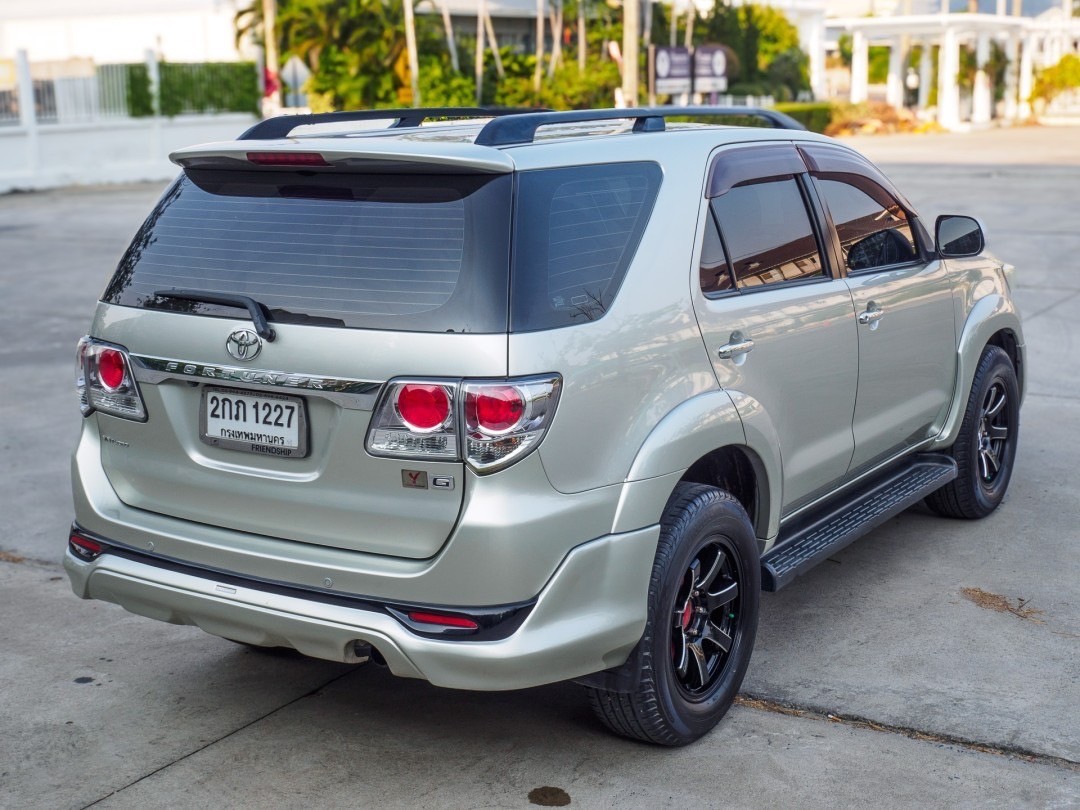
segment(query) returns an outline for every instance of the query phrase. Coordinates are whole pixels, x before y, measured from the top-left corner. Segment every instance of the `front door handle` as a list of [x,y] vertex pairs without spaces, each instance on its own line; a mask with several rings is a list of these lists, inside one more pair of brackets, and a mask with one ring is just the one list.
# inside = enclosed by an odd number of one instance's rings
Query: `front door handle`
[[858,323],[862,325],[869,325],[871,330],[876,330],[879,325],[879,321],[885,314],[883,309],[873,302],[869,302],[866,310],[858,315]]
[[736,333],[731,336],[730,342],[725,344],[718,348],[717,354],[720,359],[733,359],[742,356],[752,350],[755,344],[753,340],[741,336]]

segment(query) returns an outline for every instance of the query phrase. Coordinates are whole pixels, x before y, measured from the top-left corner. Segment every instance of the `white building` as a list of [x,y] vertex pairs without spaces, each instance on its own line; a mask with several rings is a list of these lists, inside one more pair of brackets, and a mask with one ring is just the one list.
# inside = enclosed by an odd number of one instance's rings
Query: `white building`
[[25,50],[35,62],[51,62],[88,58],[100,64],[144,61],[146,49],[154,49],[165,60],[177,62],[234,61],[242,57],[236,48],[234,19],[238,6],[246,8],[250,0],[0,0],[0,60],[13,59],[18,51]]
[[[854,104],[868,99],[869,46],[884,45],[891,49],[885,101],[895,107],[903,106],[907,53],[915,46],[922,46],[916,83],[918,88],[916,109],[928,113],[932,76],[931,49],[939,47],[936,120],[943,128],[956,129],[989,125],[995,112],[995,90],[987,67],[993,41],[1002,46],[1009,61],[1003,88],[1003,101],[998,112],[1002,118],[1025,120],[1031,116],[1030,98],[1036,70],[1056,64],[1065,53],[1080,53],[1080,19],[1069,16],[1070,0],[1035,17],[1008,16],[1005,0],[996,0],[995,13],[949,13],[947,0],[943,0],[940,12],[933,13],[829,19],[829,29],[835,35],[843,31],[852,35],[852,57],[850,99]],[[969,112],[962,112],[958,74],[961,66],[960,49],[966,46],[974,50],[977,66]]]

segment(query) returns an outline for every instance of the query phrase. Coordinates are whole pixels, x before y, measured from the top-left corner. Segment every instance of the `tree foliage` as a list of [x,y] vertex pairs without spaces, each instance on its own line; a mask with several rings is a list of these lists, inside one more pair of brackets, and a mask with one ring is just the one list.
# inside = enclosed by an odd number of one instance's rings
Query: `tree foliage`
[[1036,78],[1032,95],[1032,99],[1042,99],[1048,103],[1062,93],[1080,88],[1080,56],[1073,54],[1066,54],[1057,64],[1039,72]]
[[798,31],[779,10],[771,7],[752,4],[733,6],[721,0],[714,0],[714,6],[709,15],[701,21],[695,32],[695,41],[727,45],[736,55],[735,71],[729,70],[729,80],[737,80],[731,87],[732,92],[756,95],[774,95],[783,100],[794,98],[800,91],[809,90],[809,64],[807,56],[799,47]]
[[[305,89],[314,110],[400,106],[409,103],[402,0],[278,0],[276,32],[282,63],[294,54],[303,59],[313,73]],[[621,81],[618,66],[607,56],[607,42],[622,43],[621,4],[591,0],[565,0],[562,61],[550,71],[551,50],[545,53],[541,89],[537,93],[533,83],[536,55],[501,48],[505,77],[496,76],[490,55],[486,58],[481,97],[482,103],[512,106],[545,106],[568,109],[610,105]],[[729,76],[748,84],[749,89],[731,89],[756,95],[772,94],[786,100],[808,87],[808,60],[799,48],[797,31],[777,9],[753,5],[734,7],[718,0],[710,14],[695,21],[693,42],[725,44],[730,48]],[[453,71],[439,14],[417,14],[416,23],[420,64],[419,87],[424,106],[473,105],[477,95],[472,70]],[[262,0],[257,0],[236,14],[237,40],[249,35],[259,44],[263,38]],[[587,19],[587,63],[584,71],[578,68],[575,45],[577,2],[584,3]],[[461,66],[473,65],[476,39],[459,28],[457,42]],[[670,9],[660,4],[654,7],[653,41],[661,41],[670,19]]]

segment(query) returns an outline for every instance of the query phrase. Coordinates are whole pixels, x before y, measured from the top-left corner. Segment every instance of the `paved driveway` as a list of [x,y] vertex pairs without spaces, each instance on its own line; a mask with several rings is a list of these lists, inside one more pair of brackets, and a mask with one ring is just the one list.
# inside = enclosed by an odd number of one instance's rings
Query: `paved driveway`
[[163,625],[72,596],[58,563],[70,517],[67,462],[77,422],[71,351],[123,247],[161,187],[107,188],[0,197],[0,371],[0,446],[6,462],[0,481],[0,684],[0,807],[356,806],[527,807],[534,788],[558,787],[579,807],[842,805],[1011,807],[1080,805],[1080,360],[1080,130],[1016,129],[975,134],[852,140],[891,174],[927,219],[946,212],[978,214],[988,226],[990,248],[1019,267],[1017,297],[1025,314],[1030,366],[1019,457],[1008,501],[992,518],[978,523],[941,520],[915,507],[777,594],[765,594],[759,639],[742,701],[715,732],[688,749],[670,752],[609,737],[594,723],[577,688],[569,684],[498,694],[459,693],[395,678],[372,666],[355,669],[287,654],[260,654],[189,628]]

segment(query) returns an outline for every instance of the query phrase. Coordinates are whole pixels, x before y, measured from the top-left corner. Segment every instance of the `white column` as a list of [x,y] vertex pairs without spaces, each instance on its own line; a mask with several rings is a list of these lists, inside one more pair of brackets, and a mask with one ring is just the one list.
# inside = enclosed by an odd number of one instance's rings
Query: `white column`
[[859,31],[855,31],[852,36],[852,57],[850,91],[850,102],[855,103],[865,102],[868,97],[868,44],[865,34]]
[[922,47],[919,65],[919,85],[917,106],[920,111],[924,111],[928,107],[931,88],[933,67],[932,62],[932,50],[933,44],[932,40],[928,39],[921,43]]
[[1018,101],[1017,97],[1018,89],[1019,59],[1019,38],[1015,32],[1010,34],[1006,43],[1006,55],[1008,62],[1005,75],[1004,116],[1005,120],[1016,120],[1018,113]]
[[1049,67],[1057,64],[1060,60],[1065,50],[1063,39],[1063,34],[1058,33],[1048,38],[1046,44],[1043,67]]
[[957,76],[959,69],[959,39],[956,31],[952,26],[945,28],[939,54],[938,83],[938,124],[947,129],[956,129],[959,123],[959,88],[957,82]]
[[19,107],[20,125],[31,130],[36,129],[36,122],[35,103],[30,66],[27,52],[19,49],[16,53],[16,76]]
[[990,56],[990,39],[988,34],[984,32],[978,35],[976,43],[976,59],[977,69],[974,81],[973,92],[972,124],[976,126],[985,126],[990,123],[992,116],[993,95],[989,76],[986,69]]
[[38,132],[32,79],[28,55],[25,50],[18,50],[15,55],[16,81],[19,108],[20,124],[26,131],[26,146],[24,164],[26,175],[32,180],[37,175],[39,159]]
[[886,103],[895,108],[903,107],[904,87],[903,62],[903,54],[900,39],[894,39],[890,44],[890,54],[888,68],[886,91]]
[[809,63],[809,79],[812,91],[816,99],[824,98],[826,92],[825,79],[825,46],[824,42],[825,26],[823,14],[816,14],[804,19],[799,29],[801,46],[808,55]]
[[1031,116],[1030,96],[1033,89],[1033,57],[1036,44],[1034,36],[1028,35],[1023,40],[1021,47],[1021,55],[1019,65],[1018,88],[1018,102],[1017,115],[1019,119],[1025,120]]

